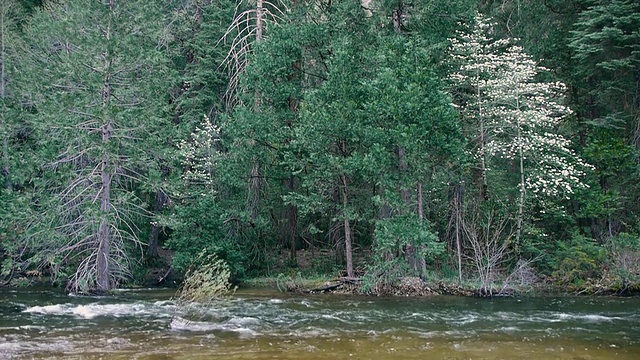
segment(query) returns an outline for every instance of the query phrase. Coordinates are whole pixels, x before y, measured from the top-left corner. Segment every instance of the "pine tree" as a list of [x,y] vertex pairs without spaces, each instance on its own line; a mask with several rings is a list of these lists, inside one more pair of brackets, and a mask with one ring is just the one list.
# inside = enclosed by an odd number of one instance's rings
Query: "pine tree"
[[628,225],[636,221],[626,215],[638,212],[639,195],[638,166],[640,162],[640,35],[640,2],[631,0],[591,0],[583,2],[583,9],[572,20],[572,30],[566,40],[572,62],[573,98],[585,157],[597,167],[592,182],[599,185],[599,189],[593,191],[589,198],[587,207],[593,210],[591,217],[591,236],[603,242],[621,231],[632,231]]
[[11,93],[16,94],[16,90],[11,91],[9,83],[12,79],[14,70],[18,60],[18,56],[21,40],[18,32],[19,10],[18,4],[13,1],[7,0],[0,3],[0,100],[1,104],[0,113],[0,134],[2,143],[1,162],[1,172],[3,180],[2,188],[10,191],[14,188],[11,176],[12,169],[10,157],[10,142],[15,124],[10,113],[10,109],[9,105]]
[[7,0],[0,3],[0,153],[0,276],[4,276],[4,280],[9,284],[19,267],[19,263],[24,261],[28,246],[21,238],[24,234],[24,228],[30,217],[28,195],[23,193],[20,189],[24,184],[32,164],[26,164],[30,156],[20,156],[21,149],[17,135],[22,124],[19,114],[19,92],[16,80],[16,66],[20,62],[19,57],[22,46],[18,24],[25,19],[18,2]]
[[78,260],[77,268],[68,286],[75,291],[107,291],[128,277],[133,245],[140,245],[138,223],[141,204],[134,191],[136,185],[143,181],[145,170],[153,161],[145,150],[160,144],[153,144],[154,135],[164,122],[165,92],[168,88],[167,57],[161,52],[161,36],[165,20],[157,3],[130,1],[101,3],[87,0],[56,4],[36,15],[28,32],[31,43],[31,62],[25,70],[31,72],[34,100],[38,109],[36,117],[42,136],[41,146],[58,155],[55,159],[50,159],[45,167],[50,190],[57,194],[57,201],[47,210],[57,237],[42,241],[46,243],[54,239],[59,242],[44,246],[68,259]]
[[[380,30],[378,52],[380,70],[373,82],[373,99],[370,105],[375,115],[383,119],[391,140],[395,141],[396,165],[386,173],[392,175],[385,187],[389,189],[396,187],[400,190],[398,195],[404,206],[391,206],[395,199],[383,199],[389,202],[385,207],[392,210],[390,221],[397,221],[410,224],[416,220],[423,225],[424,229],[416,226],[414,233],[429,232],[427,221],[424,217],[424,206],[421,192],[424,184],[431,191],[441,191],[440,186],[426,180],[447,173],[453,161],[458,161],[462,144],[458,126],[448,96],[443,90],[439,65],[434,59],[442,56],[442,50],[447,34],[453,30],[454,20],[448,19],[433,22],[427,25],[420,23],[422,17],[437,18],[440,12],[450,12],[454,16],[461,16],[460,2],[433,2],[426,6],[412,6],[401,1],[388,4],[386,20],[392,20]],[[403,254],[413,276],[423,274],[426,269],[425,251],[438,253],[438,246],[415,243],[398,238]]]
[[638,100],[638,84],[640,80],[640,50],[638,29],[640,25],[640,5],[637,1],[627,0],[599,1],[587,1],[588,8],[580,13],[571,35],[569,46],[577,63],[576,74],[584,79],[584,84],[591,84],[591,88],[585,89],[594,98],[591,106],[595,116],[594,120],[598,121],[605,125],[616,127],[620,125],[626,126],[627,133],[633,134],[636,147],[640,147],[640,142],[638,114],[640,110],[640,100]]

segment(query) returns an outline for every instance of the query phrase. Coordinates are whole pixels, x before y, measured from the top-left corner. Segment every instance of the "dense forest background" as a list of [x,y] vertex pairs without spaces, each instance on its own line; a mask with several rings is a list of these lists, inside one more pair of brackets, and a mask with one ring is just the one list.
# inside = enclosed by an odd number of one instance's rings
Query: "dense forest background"
[[514,0],[492,1],[450,0],[274,1],[183,0],[2,0],[0,7],[0,134],[2,138],[0,208],[0,281],[17,286],[41,277],[75,291],[100,290],[142,281],[151,268],[168,268],[179,275],[205,250],[226,261],[235,279],[306,271],[304,275],[329,274],[364,278],[365,291],[375,291],[404,277],[476,281],[487,287],[498,281],[526,282],[543,281],[579,288],[603,282],[622,290],[639,283],[640,275],[640,5],[636,0]]

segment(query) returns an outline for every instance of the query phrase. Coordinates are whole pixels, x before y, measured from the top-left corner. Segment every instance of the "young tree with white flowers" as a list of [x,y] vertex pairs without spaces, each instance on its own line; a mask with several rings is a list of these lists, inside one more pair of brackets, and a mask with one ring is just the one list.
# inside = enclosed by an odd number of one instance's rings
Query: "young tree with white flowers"
[[458,69],[449,75],[453,86],[458,90],[455,95],[461,108],[462,117],[470,124],[471,131],[467,131],[467,137],[474,150],[474,157],[478,160],[481,180],[480,197],[484,199],[487,195],[488,182],[487,177],[487,147],[488,135],[487,130],[489,118],[486,109],[489,105],[487,97],[488,88],[487,81],[495,72],[498,66],[495,61],[496,55],[508,44],[508,40],[497,40],[489,37],[490,28],[493,24],[486,22],[482,15],[477,14],[475,27],[468,32],[457,31],[457,37],[449,39],[452,45],[450,52]]
[[476,121],[480,134],[478,144],[475,150],[480,159],[484,186],[490,166],[486,163],[500,159],[507,160],[518,172],[519,177],[518,188],[516,241],[521,239],[526,200],[528,192],[538,199],[545,197],[560,197],[569,198],[576,188],[588,186],[580,180],[589,166],[571,148],[571,142],[558,132],[559,125],[573,112],[563,104],[564,83],[559,82],[540,81],[540,75],[550,71],[540,66],[519,46],[514,45],[510,39],[495,40],[490,36],[494,24],[478,14],[473,30],[469,33],[460,35],[458,39],[452,39],[452,54],[463,65],[450,76],[459,88],[472,89],[461,106],[463,115]]
[[215,195],[216,175],[216,168],[218,163],[219,155],[217,148],[217,144],[220,140],[220,127],[214,124],[206,114],[203,120],[191,135],[191,141],[188,142],[183,140],[180,144],[181,153],[184,158],[185,171],[183,178],[186,184],[183,196],[187,196],[197,186],[201,187],[198,196]]

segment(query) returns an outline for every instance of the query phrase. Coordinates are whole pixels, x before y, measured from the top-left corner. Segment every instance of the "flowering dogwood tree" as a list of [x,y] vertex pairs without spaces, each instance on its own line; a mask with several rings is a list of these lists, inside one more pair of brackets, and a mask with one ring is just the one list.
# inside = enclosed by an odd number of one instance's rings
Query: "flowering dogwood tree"
[[563,103],[564,83],[539,81],[539,75],[550,70],[540,66],[519,46],[513,44],[511,39],[494,40],[490,36],[494,24],[479,14],[476,18],[474,29],[468,33],[460,33],[458,39],[452,39],[452,54],[462,65],[450,77],[459,86],[473,89],[470,97],[462,106],[463,115],[475,121],[480,132],[479,143],[476,150],[481,161],[483,181],[486,187],[487,162],[491,159],[504,159],[517,166],[519,172],[517,229],[516,238],[520,240],[526,198],[528,190],[535,198],[552,197],[569,198],[576,188],[588,186],[580,180],[590,166],[586,163],[570,148],[571,142],[557,131],[564,119],[573,112]]
[[451,54],[455,64],[460,67],[449,76],[455,86],[461,88],[466,88],[469,95],[460,101],[461,105],[461,110],[463,117],[477,127],[477,139],[470,139],[475,148],[475,156],[480,162],[480,168],[482,180],[481,194],[484,199],[488,187],[487,172],[487,133],[488,119],[487,108],[489,104],[487,97],[488,87],[487,81],[495,72],[498,66],[495,61],[499,52],[508,44],[509,40],[498,40],[488,37],[492,24],[484,20],[483,15],[477,14],[475,27],[468,32],[457,31],[457,38],[451,38]]
[[[212,123],[208,116],[205,115],[203,120],[200,125],[194,131],[191,136],[191,141],[189,142],[183,140],[180,144],[180,149],[184,159],[184,164],[186,168],[183,179],[191,185],[199,185],[206,190],[199,195],[204,196],[208,194],[211,195],[215,193],[214,187],[216,183],[216,168],[218,164],[219,155],[216,143],[220,141],[220,127]],[[185,191],[189,191],[192,186],[187,186]]]

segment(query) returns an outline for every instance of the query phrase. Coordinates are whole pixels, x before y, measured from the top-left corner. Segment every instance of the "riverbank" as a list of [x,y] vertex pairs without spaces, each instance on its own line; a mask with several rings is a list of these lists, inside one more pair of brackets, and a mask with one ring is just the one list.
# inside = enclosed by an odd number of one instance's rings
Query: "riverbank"
[[[348,278],[340,269],[340,265],[335,262],[335,253],[324,251],[315,254],[302,250],[297,253],[296,266],[292,267],[288,260],[289,252],[282,252],[272,257],[274,266],[269,272],[276,275],[267,276],[258,274],[240,279],[232,280],[234,285],[244,288],[260,288],[273,289],[283,292],[303,294],[331,293],[340,294],[357,294],[375,296],[389,296],[420,297],[446,295],[469,297],[499,297],[557,295],[595,295],[618,296],[640,295],[640,282],[622,284],[619,278],[604,270],[602,278],[573,279],[573,282],[548,276],[528,274],[526,276],[499,278],[484,286],[470,274],[465,275],[462,282],[438,271],[430,271],[425,279],[417,277],[394,277],[374,276],[366,270],[367,254],[363,253],[358,257],[356,277]],[[162,251],[156,260],[139,267],[135,277],[130,283],[120,284],[120,287],[147,287],[166,286],[178,288],[183,280],[182,275],[174,271],[171,265],[172,252]],[[65,286],[64,281],[60,279],[55,280],[39,271],[26,271],[18,273],[8,282],[1,282],[0,287]],[[320,258],[324,261],[314,261]]]
[[[483,284],[470,268],[463,271],[462,282],[457,276],[456,272],[435,269],[428,271],[426,277],[398,277],[374,275],[367,265],[371,260],[371,253],[360,252],[354,265],[356,276],[352,278],[347,277],[340,264],[335,261],[335,253],[325,251],[319,254],[301,250],[296,253],[296,267],[290,267],[289,252],[274,253],[272,257],[275,266],[271,269],[272,276],[255,276],[241,281],[238,286],[272,288],[284,292],[311,294],[318,293],[361,294],[377,296],[410,296],[419,297],[426,296],[447,295],[471,297],[559,295],[616,295],[621,296],[640,295],[640,283],[630,280],[622,281],[620,276],[605,268],[595,276],[581,278],[576,276],[577,272],[569,272],[574,276],[570,276],[565,272],[553,272],[556,276],[541,274],[529,263],[525,263],[509,273],[498,275],[492,281],[488,281]],[[629,274],[628,279],[638,278]],[[313,260],[322,259],[321,263]]]
[[276,289],[282,292],[305,294],[333,293],[338,294],[359,294],[377,296],[393,296],[418,297],[443,295],[473,297],[504,297],[550,295],[593,295],[616,296],[640,296],[640,284],[630,284],[622,288],[616,284],[593,280],[586,281],[579,286],[572,284],[561,284],[549,278],[528,285],[495,284],[489,287],[483,287],[480,283],[471,281],[464,281],[460,283],[452,279],[433,279],[429,281],[414,277],[403,277],[391,282],[376,282],[366,276],[359,278],[321,276],[305,277],[298,274],[291,276],[281,274],[275,277],[258,277],[244,280],[239,283],[240,288],[267,288]]
[[[504,284],[483,288],[481,283],[467,280],[459,284],[456,279],[434,278],[427,281],[417,277],[407,277],[399,278],[392,282],[374,281],[369,277],[365,276],[357,278],[337,277],[330,274],[307,276],[303,276],[299,273],[292,275],[281,274],[277,276],[252,277],[234,282],[240,289],[270,289],[285,293],[308,294],[317,294],[326,293],[377,296],[391,297],[395,296],[406,297],[449,296],[476,297],[505,297],[565,295],[618,296],[640,296],[640,284],[629,284],[623,288],[615,283],[591,279],[584,282],[579,286],[572,284],[561,284],[549,278],[525,286]],[[34,277],[24,278],[20,277],[14,282],[0,287],[11,288],[48,287],[61,287],[64,285],[52,283],[47,277]],[[180,283],[175,281],[159,283],[150,280],[139,284],[128,284],[127,288],[164,286],[178,288]]]
[[287,292],[303,294],[333,293],[338,294],[357,294],[377,296],[393,296],[418,297],[443,295],[464,296],[512,296],[523,293],[525,289],[517,290],[510,287],[502,289],[494,288],[484,292],[477,284],[467,283],[459,284],[442,280],[428,282],[416,277],[404,277],[393,283],[372,283],[366,277],[360,278],[353,278],[343,277],[339,278],[321,277],[305,278],[301,276],[286,276],[282,275],[277,277],[265,277],[249,279],[240,283],[240,288],[262,287],[276,289],[282,292]]

